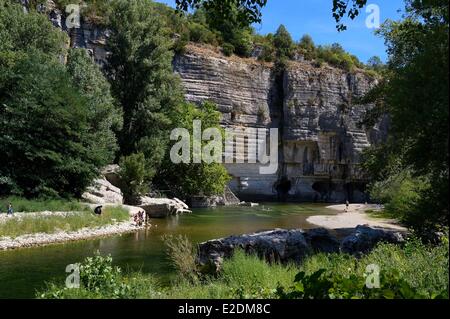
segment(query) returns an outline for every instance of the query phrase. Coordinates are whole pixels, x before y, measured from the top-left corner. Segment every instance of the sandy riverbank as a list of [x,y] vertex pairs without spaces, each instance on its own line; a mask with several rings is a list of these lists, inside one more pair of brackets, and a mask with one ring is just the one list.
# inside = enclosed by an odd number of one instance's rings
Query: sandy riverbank
[[401,231],[405,231],[406,229],[400,225],[394,220],[374,218],[370,216],[365,212],[368,210],[376,210],[379,208],[375,205],[365,204],[351,204],[347,212],[345,212],[345,205],[335,205],[329,206],[326,208],[340,212],[336,215],[332,215],[312,216],[307,219],[307,222],[322,227],[329,229],[339,229],[354,228],[360,225],[367,225],[371,227],[376,227]]
[[[130,220],[125,222],[118,223],[92,228],[85,228],[70,232],[58,232],[49,234],[45,233],[39,233],[22,235],[14,238],[8,237],[0,237],[0,250],[6,250],[39,246],[67,242],[91,239],[134,232],[142,228],[142,227],[136,225],[132,220],[132,216],[140,210],[138,207],[128,206],[123,206],[123,208],[127,209],[130,215]],[[44,216],[66,216],[70,214],[76,214],[79,212],[39,212],[35,213],[16,213],[12,216],[0,215],[0,222],[13,218],[16,219],[20,219],[26,216],[31,216],[35,217]],[[118,206],[113,204],[106,204],[105,206]],[[92,208],[100,205],[88,205]]]

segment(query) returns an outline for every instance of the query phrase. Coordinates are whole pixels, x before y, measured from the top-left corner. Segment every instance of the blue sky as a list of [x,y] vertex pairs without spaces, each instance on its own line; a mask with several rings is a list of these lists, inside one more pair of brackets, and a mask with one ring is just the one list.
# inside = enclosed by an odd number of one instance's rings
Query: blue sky
[[[261,34],[266,34],[271,32],[274,33],[280,24],[284,24],[297,42],[303,34],[310,34],[316,44],[330,44],[336,42],[340,43],[346,50],[355,55],[362,61],[365,62],[372,56],[377,55],[381,57],[384,62],[387,59],[386,50],[383,39],[374,34],[374,29],[368,29],[365,22],[367,15],[364,10],[354,21],[346,20],[347,30],[342,32],[337,32],[334,19],[331,14],[332,4],[332,0],[268,0],[268,4],[263,10],[262,23],[254,26],[257,32]],[[376,4],[380,9],[381,23],[387,19],[397,20],[401,18],[402,13],[397,10],[404,10],[404,0],[369,0],[367,4]],[[168,4],[173,7],[175,6],[175,0],[157,0],[157,2],[162,2]]]

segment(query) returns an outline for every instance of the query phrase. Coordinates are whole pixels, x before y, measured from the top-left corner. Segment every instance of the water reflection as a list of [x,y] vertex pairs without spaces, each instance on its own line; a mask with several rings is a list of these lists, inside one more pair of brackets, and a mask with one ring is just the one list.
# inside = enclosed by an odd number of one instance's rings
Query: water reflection
[[76,263],[91,255],[97,250],[102,254],[111,254],[116,264],[126,269],[133,269],[155,274],[164,281],[168,281],[173,274],[166,258],[164,247],[161,236],[165,234],[185,235],[194,243],[216,238],[278,228],[311,228],[315,226],[306,223],[306,218],[312,215],[323,214],[335,214],[331,210],[324,209],[324,205],[274,204],[265,204],[258,207],[252,208],[244,207],[195,210],[193,214],[172,217],[167,219],[151,219],[151,226],[135,233],[93,240],[10,251],[0,251],[0,298],[30,298],[34,297],[36,289],[41,289],[45,281],[54,280],[64,280],[66,275],[65,269],[68,264]]

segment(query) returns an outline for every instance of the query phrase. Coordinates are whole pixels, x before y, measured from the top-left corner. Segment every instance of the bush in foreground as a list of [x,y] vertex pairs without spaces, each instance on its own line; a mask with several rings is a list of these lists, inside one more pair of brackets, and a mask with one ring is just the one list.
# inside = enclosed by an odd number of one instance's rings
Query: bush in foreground
[[[110,288],[93,290],[86,283],[79,289],[68,289],[51,283],[44,292],[37,294],[41,298],[143,298],[202,299],[206,298],[219,299],[269,299],[282,298],[337,299],[356,298],[389,299],[393,298],[408,299],[448,298],[448,240],[437,246],[426,246],[415,240],[411,240],[402,247],[389,244],[381,244],[370,253],[360,259],[344,254],[321,254],[309,256],[301,265],[290,265],[270,264],[253,256],[248,256],[241,252],[236,252],[233,258],[224,261],[222,272],[216,277],[204,277],[194,282],[181,275],[169,288],[160,286],[153,276],[138,274],[128,275],[121,273],[114,277],[117,287],[126,284],[125,293],[112,294]],[[380,270],[380,289],[369,289],[365,286],[366,280],[366,267],[372,264],[378,265]],[[104,263],[111,265],[111,259],[107,259]],[[86,259],[85,264],[91,263]]]

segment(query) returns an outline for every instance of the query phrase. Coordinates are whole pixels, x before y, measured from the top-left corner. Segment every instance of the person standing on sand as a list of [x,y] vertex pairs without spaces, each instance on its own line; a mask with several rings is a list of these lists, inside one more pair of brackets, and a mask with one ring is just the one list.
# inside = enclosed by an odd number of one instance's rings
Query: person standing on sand
[[345,212],[348,212],[349,208],[349,202],[350,201],[346,200],[346,207]]
[[14,211],[11,203],[10,202],[7,208],[7,215],[13,215]]

